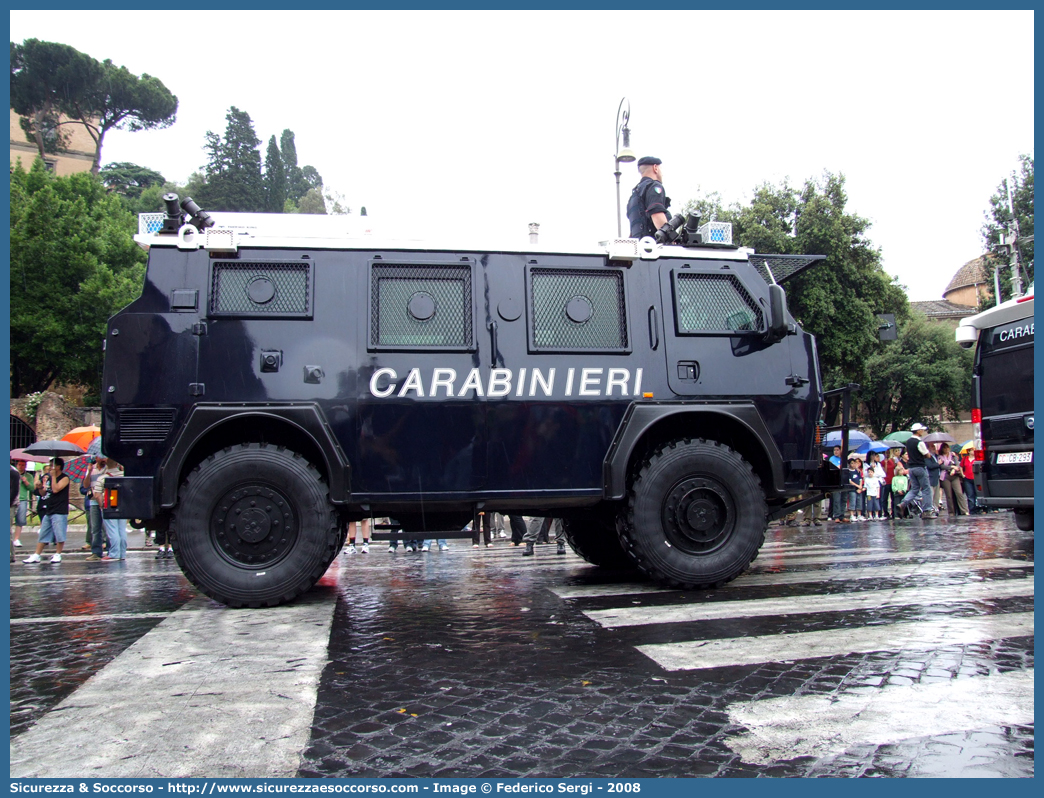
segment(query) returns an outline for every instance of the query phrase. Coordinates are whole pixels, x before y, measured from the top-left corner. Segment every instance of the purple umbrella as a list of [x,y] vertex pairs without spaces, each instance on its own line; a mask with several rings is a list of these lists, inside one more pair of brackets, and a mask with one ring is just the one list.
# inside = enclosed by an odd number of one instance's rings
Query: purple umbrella
[[12,460],[28,462],[45,463],[49,461],[49,458],[38,455],[26,454],[22,448],[10,450],[10,459]]

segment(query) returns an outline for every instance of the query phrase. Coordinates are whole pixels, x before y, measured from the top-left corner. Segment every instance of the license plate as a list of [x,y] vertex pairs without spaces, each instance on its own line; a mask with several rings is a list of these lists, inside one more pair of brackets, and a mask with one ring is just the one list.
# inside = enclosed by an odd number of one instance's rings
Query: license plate
[[1010,452],[1006,453],[999,453],[997,456],[997,464],[1019,464],[1032,462],[1032,452]]

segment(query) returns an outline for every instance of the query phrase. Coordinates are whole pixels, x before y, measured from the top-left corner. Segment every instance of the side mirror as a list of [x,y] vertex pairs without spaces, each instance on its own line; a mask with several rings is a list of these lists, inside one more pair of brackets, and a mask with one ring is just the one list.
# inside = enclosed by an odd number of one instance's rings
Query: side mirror
[[769,315],[765,337],[766,342],[774,343],[783,339],[790,331],[790,326],[787,320],[787,310],[785,293],[782,287],[777,284],[770,284],[768,288],[769,294]]

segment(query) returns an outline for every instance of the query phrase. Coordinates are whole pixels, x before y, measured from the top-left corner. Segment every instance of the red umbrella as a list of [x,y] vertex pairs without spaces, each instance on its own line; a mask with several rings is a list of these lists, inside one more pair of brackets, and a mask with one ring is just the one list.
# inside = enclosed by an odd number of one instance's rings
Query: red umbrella
[[10,459],[12,460],[30,462],[45,463],[49,462],[49,458],[25,453],[23,449],[19,448],[10,450]]
[[101,434],[100,427],[92,425],[74,428],[64,435],[61,440],[72,442],[86,450],[90,443]]

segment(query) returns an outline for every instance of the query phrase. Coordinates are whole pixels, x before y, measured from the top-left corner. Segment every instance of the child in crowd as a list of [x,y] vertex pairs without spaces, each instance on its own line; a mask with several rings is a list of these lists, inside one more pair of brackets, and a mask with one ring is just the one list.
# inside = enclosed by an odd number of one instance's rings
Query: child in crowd
[[862,471],[862,460],[857,456],[851,455],[849,459],[849,506],[851,510],[851,520],[858,521],[866,520],[864,513],[866,497],[864,479]]
[[880,455],[872,451],[868,456],[867,464],[864,470],[864,481],[867,499],[867,517],[872,520],[880,520],[884,517],[881,496],[886,476],[884,467],[878,462]]

